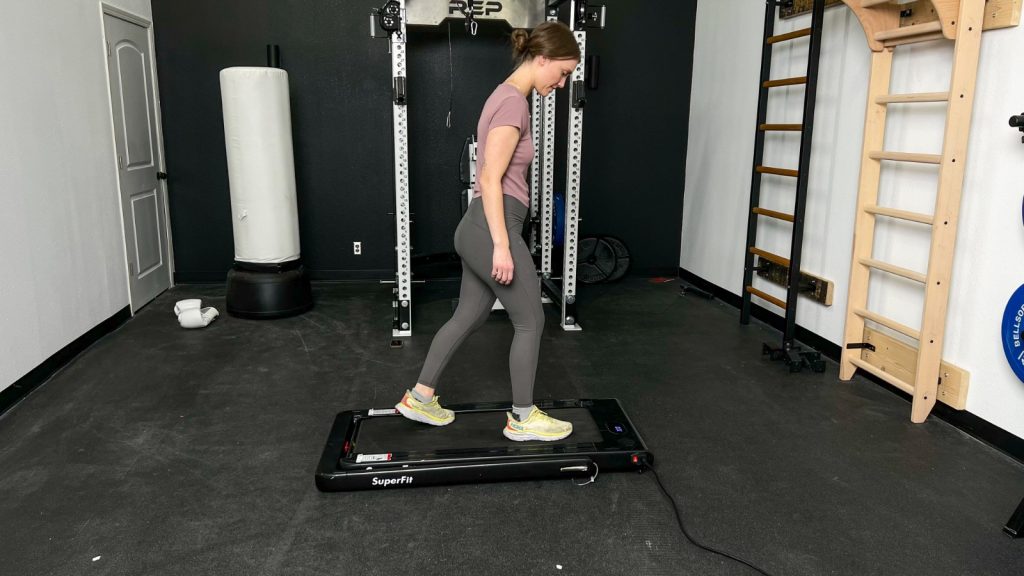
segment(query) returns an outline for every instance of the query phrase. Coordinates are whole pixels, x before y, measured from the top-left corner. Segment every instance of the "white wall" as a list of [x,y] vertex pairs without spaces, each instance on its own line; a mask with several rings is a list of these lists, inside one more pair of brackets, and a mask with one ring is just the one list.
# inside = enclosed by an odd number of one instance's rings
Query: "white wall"
[[[1007,126],[1008,116],[1024,111],[1024,78],[1011,72],[1024,52],[1024,27],[984,32],[943,358],[971,372],[967,410],[1023,438],[1024,384],[1014,376],[1003,356],[999,336],[1000,317],[1009,295],[1024,281],[1024,230],[1020,218],[1024,148],[1018,133]],[[763,2],[755,0],[718,0],[698,4],[680,267],[735,293],[741,292],[763,22]],[[845,6],[827,9],[822,47],[802,269],[835,281],[835,304],[827,308],[801,299],[797,323],[832,342],[842,344],[870,55],[860,23]],[[893,68],[891,92],[945,91],[949,84],[951,43],[939,42],[897,48]],[[890,106],[885,149],[937,153],[941,151],[945,104]],[[933,212],[938,167],[885,163],[880,190],[880,204],[926,213]],[[926,226],[878,220],[875,257],[923,272],[927,266],[929,231]],[[898,278],[873,278],[869,308],[911,326],[919,326],[924,294],[920,286]],[[768,111],[769,123],[800,122],[803,87],[772,89]],[[773,78],[804,75],[808,40],[799,40],[776,47],[773,57]],[[794,179],[766,175],[762,178],[761,206],[792,213]],[[765,165],[796,168],[799,136],[794,133],[766,137]],[[782,255],[789,254],[790,225],[762,218],[757,245]],[[776,23],[776,34],[810,25],[809,15]],[[773,284],[757,281],[756,286],[780,298],[786,292]]]
[[[56,352],[127,305],[129,301],[106,70],[101,11],[99,0],[23,0],[5,3],[0,25],[0,276],[0,390],[7,387]],[[110,4],[151,20],[152,16],[150,0],[111,0]]]

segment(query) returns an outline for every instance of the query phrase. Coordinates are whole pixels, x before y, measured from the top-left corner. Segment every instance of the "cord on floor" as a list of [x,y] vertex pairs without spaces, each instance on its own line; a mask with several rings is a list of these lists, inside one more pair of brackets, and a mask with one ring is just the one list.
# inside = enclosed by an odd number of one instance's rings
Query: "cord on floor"
[[661,491],[669,500],[672,504],[673,509],[678,524],[684,536],[694,545],[704,550],[724,557],[745,565],[765,576],[772,576],[770,573],[751,563],[728,553],[702,544],[695,540],[688,532],[685,526],[680,513],[679,508],[674,499],[666,489],[656,471],[645,459],[643,462],[643,469],[651,471],[654,476]]

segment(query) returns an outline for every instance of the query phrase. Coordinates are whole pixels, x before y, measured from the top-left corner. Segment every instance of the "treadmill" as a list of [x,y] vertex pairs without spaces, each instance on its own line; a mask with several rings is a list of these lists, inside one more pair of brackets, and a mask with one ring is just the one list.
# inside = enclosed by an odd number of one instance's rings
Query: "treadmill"
[[573,432],[568,438],[552,442],[532,441],[518,442],[509,440],[502,435],[510,403],[474,403],[447,406],[456,413],[455,421],[449,425],[436,427],[406,419],[393,408],[347,411],[337,414],[314,477],[317,488],[326,492],[479,482],[586,477],[593,481],[599,472],[633,470],[640,471],[653,462],[653,456],[616,399],[581,399],[577,400],[537,401],[535,405],[557,419],[573,422]]

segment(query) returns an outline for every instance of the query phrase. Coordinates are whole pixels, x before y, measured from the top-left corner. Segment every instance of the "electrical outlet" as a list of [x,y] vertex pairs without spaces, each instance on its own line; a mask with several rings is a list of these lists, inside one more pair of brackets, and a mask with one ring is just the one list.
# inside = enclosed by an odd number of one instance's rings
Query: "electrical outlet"
[[358,242],[353,242],[353,254],[356,255],[361,255],[362,251],[361,242],[356,241]]

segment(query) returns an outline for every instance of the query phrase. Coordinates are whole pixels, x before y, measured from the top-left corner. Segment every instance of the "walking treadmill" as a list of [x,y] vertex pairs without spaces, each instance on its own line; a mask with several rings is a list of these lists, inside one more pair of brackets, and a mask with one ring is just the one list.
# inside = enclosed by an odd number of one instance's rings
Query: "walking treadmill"
[[552,442],[531,441],[513,442],[501,434],[510,407],[509,403],[481,403],[453,405],[448,407],[456,413],[455,422],[438,428],[406,419],[393,408],[347,411],[337,414],[315,475],[316,487],[322,491],[340,491],[462,483],[554,478],[596,477],[599,472],[638,470],[653,462],[653,457],[616,399],[537,401],[536,406],[555,418],[572,422],[574,433],[564,440]]

